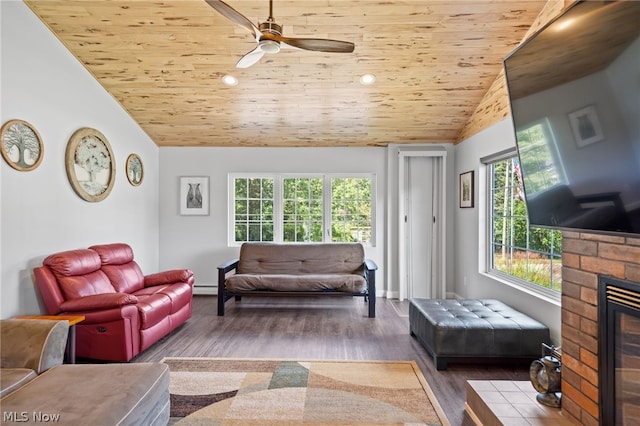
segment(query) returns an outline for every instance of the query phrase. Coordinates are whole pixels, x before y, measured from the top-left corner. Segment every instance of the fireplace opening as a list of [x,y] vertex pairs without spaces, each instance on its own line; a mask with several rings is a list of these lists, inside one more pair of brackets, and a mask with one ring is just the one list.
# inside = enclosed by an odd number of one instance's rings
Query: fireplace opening
[[640,284],[607,277],[599,277],[599,361],[600,425],[640,425]]

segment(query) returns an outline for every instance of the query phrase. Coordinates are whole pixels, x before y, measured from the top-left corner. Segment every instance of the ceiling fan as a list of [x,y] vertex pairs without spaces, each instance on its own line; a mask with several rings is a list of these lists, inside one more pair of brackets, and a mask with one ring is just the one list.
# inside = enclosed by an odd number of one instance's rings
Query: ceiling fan
[[266,22],[261,23],[257,26],[244,16],[226,3],[220,0],[205,0],[209,5],[219,13],[231,21],[243,27],[249,31],[255,39],[258,44],[256,48],[244,55],[236,64],[236,68],[246,68],[251,66],[258,62],[265,53],[273,54],[278,53],[283,45],[290,46],[301,49],[313,51],[343,53],[348,53],[353,52],[355,45],[350,42],[327,39],[303,38],[282,37],[282,26],[276,23],[273,17],[273,1],[269,0],[269,16]]

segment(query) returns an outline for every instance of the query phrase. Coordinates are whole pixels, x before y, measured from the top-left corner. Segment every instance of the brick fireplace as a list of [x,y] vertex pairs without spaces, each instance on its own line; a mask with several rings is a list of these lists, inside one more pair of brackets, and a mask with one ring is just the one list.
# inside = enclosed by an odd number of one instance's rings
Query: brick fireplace
[[640,237],[630,238],[573,232],[563,232],[562,330],[562,405],[563,414],[578,425],[595,426],[599,425],[598,334],[598,290],[599,276],[603,275],[633,282],[640,283]]

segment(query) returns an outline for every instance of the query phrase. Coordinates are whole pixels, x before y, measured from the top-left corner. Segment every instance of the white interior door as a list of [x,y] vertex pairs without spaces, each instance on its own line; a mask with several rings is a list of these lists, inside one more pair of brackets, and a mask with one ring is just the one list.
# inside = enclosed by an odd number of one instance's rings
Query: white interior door
[[407,173],[405,197],[406,255],[406,269],[407,294],[409,298],[432,298],[434,293],[433,284],[433,275],[434,213],[433,208],[434,202],[433,157],[408,157],[406,169]]
[[398,198],[396,199],[398,227],[397,254],[397,264],[398,296],[399,300],[418,297],[431,298],[446,298],[446,243],[445,239],[446,219],[445,201],[446,197],[446,151],[441,149],[423,149],[421,150],[398,150]]

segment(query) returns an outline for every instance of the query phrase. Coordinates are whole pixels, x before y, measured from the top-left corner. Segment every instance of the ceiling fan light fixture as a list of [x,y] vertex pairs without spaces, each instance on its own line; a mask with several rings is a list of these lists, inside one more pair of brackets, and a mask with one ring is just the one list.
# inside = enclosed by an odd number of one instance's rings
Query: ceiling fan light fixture
[[238,82],[237,78],[231,75],[225,75],[222,77],[222,81],[225,85],[230,86],[235,86],[239,83]]
[[273,40],[264,39],[259,42],[260,48],[264,53],[270,54],[274,54],[279,52],[280,50],[280,42]]
[[373,84],[376,80],[376,79],[375,75],[371,74],[365,74],[360,77],[360,83],[364,85],[369,85]]

